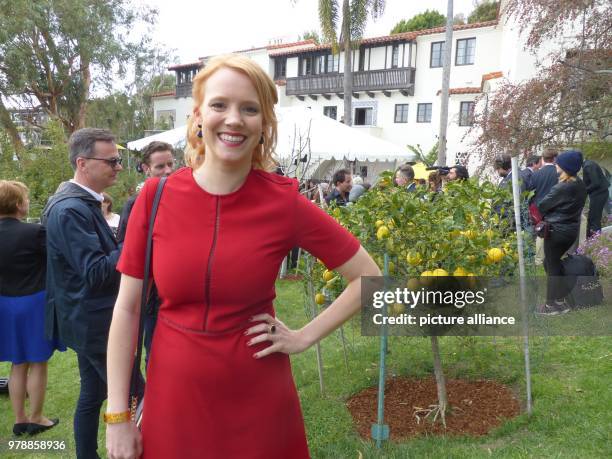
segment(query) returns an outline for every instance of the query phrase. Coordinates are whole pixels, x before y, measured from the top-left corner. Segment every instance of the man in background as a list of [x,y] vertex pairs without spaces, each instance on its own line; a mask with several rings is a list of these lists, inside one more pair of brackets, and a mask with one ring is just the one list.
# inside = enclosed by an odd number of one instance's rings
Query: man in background
[[338,206],[345,206],[349,201],[349,194],[352,187],[352,176],[350,171],[346,169],[340,169],[334,173],[332,181],[335,187],[325,200],[329,206],[333,203]]
[[46,332],[49,338],[58,339],[76,352],[80,377],[80,393],[74,417],[74,430],[77,459],[98,458],[97,444],[100,409],[107,396],[106,357],[108,336],[115,302],[119,287],[120,275],[116,268],[120,253],[119,246],[101,211],[102,193],[116,182],[118,173],[123,169],[113,134],[105,129],[85,128],[74,132],[69,139],[69,157],[74,173],[74,179],[61,184],[43,211],[43,221],[47,229]]
[[[142,151],[142,161],[139,168],[145,173],[146,178],[151,178],[169,176],[173,171],[175,165],[172,146],[165,142],[157,141],[153,141],[146,146]],[[153,285],[149,295],[144,322],[144,332],[145,362],[147,363],[150,356],[150,350],[160,302],[155,285]],[[118,229],[118,241],[122,243],[125,238],[129,218],[138,193],[136,193],[127,200],[123,208]]]
[[589,198],[589,208],[587,224],[587,237],[591,237],[596,232],[601,231],[601,225],[603,210],[608,200],[609,194],[608,190],[610,183],[601,166],[592,160],[585,160],[583,166],[583,178]]
[[[145,174],[146,178],[169,176],[173,172],[175,163],[173,153],[173,148],[169,143],[158,141],[153,141],[146,146],[142,151],[142,160],[139,169]],[[117,234],[117,238],[119,242],[123,242],[126,233],[127,225],[131,211],[138,194],[137,192],[127,200],[123,208]]]

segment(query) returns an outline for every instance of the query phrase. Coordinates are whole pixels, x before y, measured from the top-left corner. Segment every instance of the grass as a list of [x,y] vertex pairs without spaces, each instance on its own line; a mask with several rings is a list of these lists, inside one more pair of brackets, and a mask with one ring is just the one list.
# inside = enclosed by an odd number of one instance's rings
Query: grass
[[[354,319],[344,326],[348,356],[348,368],[345,363],[342,343],[338,331],[322,342],[325,394],[321,396],[314,348],[292,358],[293,370],[301,401],[312,458],[357,458],[360,452],[366,458],[489,458],[600,458],[612,457],[612,423],[610,378],[612,374],[612,337],[533,337],[530,346],[533,379],[533,416],[524,414],[506,423],[486,437],[423,437],[399,443],[385,443],[381,451],[370,441],[363,441],[356,434],[344,402],[350,395],[364,388],[378,384],[378,337],[361,337],[359,321]],[[472,379],[489,378],[498,380],[512,387],[524,401],[525,393],[522,337],[443,337],[440,342],[447,377]],[[56,353],[49,363],[49,384],[45,411],[49,416],[62,418],[59,426],[34,438],[38,440],[63,440],[67,446],[65,452],[17,453],[7,451],[13,420],[8,397],[0,396],[0,457],[21,458],[75,457],[72,419],[78,391],[79,380],[75,355],[70,351],[65,353]],[[430,376],[433,372],[429,340],[425,338],[389,337],[388,375]],[[307,320],[303,305],[302,286],[299,282],[278,281],[277,314],[291,327],[300,327]],[[100,453],[104,457],[104,428],[101,422],[99,434]],[[9,364],[0,363],[0,375],[8,374]]]

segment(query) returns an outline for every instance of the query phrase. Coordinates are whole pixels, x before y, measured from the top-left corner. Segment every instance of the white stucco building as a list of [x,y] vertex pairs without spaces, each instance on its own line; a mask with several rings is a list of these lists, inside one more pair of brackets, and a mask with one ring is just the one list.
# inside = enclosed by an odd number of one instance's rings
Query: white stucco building
[[[436,143],[439,127],[444,27],[434,29],[363,39],[353,54],[353,127],[401,146],[420,145],[425,153]],[[481,94],[492,90],[501,77],[519,81],[535,74],[535,58],[524,51],[517,28],[501,19],[488,22],[455,26],[453,36],[449,111],[447,164],[465,163],[470,141],[466,134],[470,128],[475,99]],[[261,65],[276,82],[281,106],[307,106],[338,121],[343,117],[344,107],[342,83],[344,52],[333,56],[330,45],[316,45],[311,40],[302,42],[267,46],[237,52],[251,58]],[[206,56],[196,62],[169,67],[177,74],[176,91],[158,94],[154,98],[155,120],[166,117],[174,127],[185,124],[192,108],[191,91],[191,79],[208,60]]]

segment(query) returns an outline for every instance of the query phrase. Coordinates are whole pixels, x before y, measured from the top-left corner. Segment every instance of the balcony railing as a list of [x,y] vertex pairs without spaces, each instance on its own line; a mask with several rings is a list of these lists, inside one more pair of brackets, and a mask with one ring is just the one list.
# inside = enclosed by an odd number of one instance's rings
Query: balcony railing
[[[405,92],[410,95],[414,95],[415,68],[397,68],[391,69],[353,72],[353,91],[379,91],[400,90]],[[343,74],[322,74],[320,75],[311,75],[292,78],[287,78],[286,83],[286,95],[309,95],[335,93],[343,93]]]
[[186,83],[181,83],[176,85],[176,96],[174,96],[178,98],[183,97],[191,97],[192,95],[192,83],[190,82],[184,82]]

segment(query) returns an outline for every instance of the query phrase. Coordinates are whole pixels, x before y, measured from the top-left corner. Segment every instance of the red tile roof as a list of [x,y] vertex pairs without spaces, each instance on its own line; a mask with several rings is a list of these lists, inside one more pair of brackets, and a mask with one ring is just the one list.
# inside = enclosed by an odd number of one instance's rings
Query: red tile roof
[[484,87],[485,82],[493,79],[502,78],[503,76],[503,72],[499,71],[497,72],[493,72],[482,75],[481,88],[485,88]]
[[[445,32],[446,26],[411,32],[407,32],[396,34],[362,39],[360,42],[361,45],[381,44],[399,41],[410,41],[415,39],[419,36],[424,35],[436,34]],[[326,49],[331,49],[331,44],[325,44],[321,45],[316,45],[311,47],[294,50],[286,50],[269,54],[272,57],[294,55],[301,54],[307,52]],[[456,31],[474,29],[494,26],[498,24],[497,20],[470,24],[455,25],[452,30]]]
[[175,96],[175,92],[174,90],[170,90],[170,91],[159,92],[152,95],[152,97],[158,97],[171,96]]
[[[479,87],[464,87],[460,88],[452,88],[449,90],[449,94],[451,95],[472,94],[476,94],[481,93],[481,88]],[[442,91],[440,90],[439,90],[436,95],[440,95]]]
[[199,61],[186,64],[180,64],[168,67],[168,70],[178,70],[192,68],[198,68],[202,65],[202,61],[200,59]]
[[[265,49],[270,50],[286,48],[311,44],[314,45],[314,39],[309,39],[296,42],[288,43],[283,43],[258,47],[254,47],[247,49],[232,51],[234,53],[240,53],[259,50]],[[168,70],[178,70],[192,68],[197,68],[201,67],[204,60],[213,56],[201,56],[198,61],[190,63],[184,64],[180,64],[169,67],[168,66]]]

